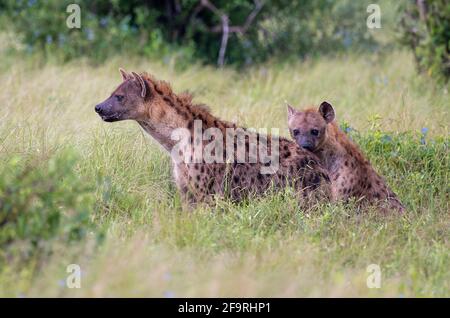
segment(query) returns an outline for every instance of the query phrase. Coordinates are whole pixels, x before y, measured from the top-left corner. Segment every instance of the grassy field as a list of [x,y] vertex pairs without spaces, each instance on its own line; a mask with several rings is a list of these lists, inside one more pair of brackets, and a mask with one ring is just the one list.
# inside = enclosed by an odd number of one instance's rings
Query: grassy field
[[[124,57],[110,60],[97,67],[78,61],[64,65],[42,64],[26,58],[5,59],[1,65],[0,85],[3,93],[0,116],[0,159],[3,176],[12,174],[7,165],[12,159],[36,164],[43,172],[38,181],[46,178],[46,171],[55,171],[53,158],[66,158],[68,152],[75,156],[73,168],[68,168],[75,179],[88,187],[93,200],[86,204],[92,225],[83,239],[69,242],[58,237],[46,240],[46,252],[23,258],[22,239],[1,246],[7,260],[0,264],[0,296],[22,297],[41,296],[123,296],[127,297],[244,296],[310,297],[321,296],[385,296],[389,297],[432,296],[450,296],[450,246],[448,121],[450,96],[447,88],[433,86],[430,80],[416,74],[411,55],[395,51],[387,54],[328,58],[283,66],[273,63],[243,71],[223,70],[194,65],[185,70],[177,70],[170,61],[165,64]],[[103,123],[93,111],[94,105],[106,98],[120,81],[118,66],[130,71],[146,71],[172,83],[175,91],[191,90],[196,101],[208,104],[217,116],[250,127],[279,127],[282,135],[287,135],[285,100],[296,106],[316,105],[326,99],[336,108],[338,121],[351,129],[351,133],[405,204],[409,210],[405,218],[384,218],[371,214],[357,216],[351,207],[323,205],[313,213],[306,214],[299,210],[289,193],[282,193],[239,205],[220,200],[215,206],[187,213],[182,211],[178,194],[171,180],[169,156],[133,122]],[[66,266],[73,263],[79,264],[82,270],[81,289],[70,289],[65,286]],[[369,264],[378,264],[381,269],[381,289],[369,289],[366,284]],[[66,170],[50,182],[49,191],[65,178]],[[72,212],[61,207],[64,215]]]

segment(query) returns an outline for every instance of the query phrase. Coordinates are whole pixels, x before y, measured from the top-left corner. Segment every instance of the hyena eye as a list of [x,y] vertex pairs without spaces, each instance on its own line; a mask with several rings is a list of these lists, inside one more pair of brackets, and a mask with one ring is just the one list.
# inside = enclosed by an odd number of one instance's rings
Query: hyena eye
[[292,131],[294,136],[300,135],[298,134],[300,133],[298,129],[293,129],[293,131]]
[[115,95],[116,100],[120,102],[124,99],[124,96],[122,95]]
[[318,136],[319,135],[319,131],[317,129],[313,129],[312,128],[311,133],[313,136]]

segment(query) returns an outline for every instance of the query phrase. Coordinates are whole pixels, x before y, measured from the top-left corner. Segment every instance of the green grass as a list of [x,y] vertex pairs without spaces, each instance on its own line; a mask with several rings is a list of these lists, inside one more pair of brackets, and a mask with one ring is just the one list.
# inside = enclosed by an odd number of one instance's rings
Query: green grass
[[[0,162],[5,165],[13,157],[44,163],[69,151],[77,154],[78,158],[70,172],[90,188],[94,197],[90,210],[92,225],[82,241],[70,242],[59,236],[50,241],[50,252],[22,258],[11,249],[5,262],[0,262],[0,296],[155,296],[159,297],[180,296],[393,296],[450,296],[450,251],[448,120],[449,116],[448,87],[436,87],[426,78],[416,75],[411,56],[403,52],[393,52],[383,56],[371,55],[330,58],[284,66],[273,63],[239,72],[193,65],[184,71],[176,70],[172,64],[160,64],[138,59],[116,58],[96,68],[78,60],[65,65],[39,64],[30,59],[16,58],[13,64],[3,64],[0,79],[3,95],[0,117]],[[93,111],[93,106],[107,97],[120,81],[119,66],[131,71],[147,71],[172,83],[176,91],[191,90],[196,101],[208,104],[219,117],[250,127],[280,127],[282,135],[287,135],[285,100],[297,106],[305,106],[327,100],[335,106],[339,123],[345,123],[355,129],[351,134],[409,209],[405,218],[384,218],[371,213],[358,216],[350,206],[324,204],[308,214],[299,211],[289,191],[239,205],[220,200],[215,206],[187,213],[182,211],[179,197],[171,179],[169,157],[132,122],[103,123]],[[82,273],[82,289],[69,289],[64,286],[67,264],[80,264]],[[382,284],[380,289],[368,289],[366,267],[371,264],[381,265]],[[424,138],[422,128],[430,129]],[[62,207],[62,214],[71,212]],[[9,245],[3,249],[8,254]]]

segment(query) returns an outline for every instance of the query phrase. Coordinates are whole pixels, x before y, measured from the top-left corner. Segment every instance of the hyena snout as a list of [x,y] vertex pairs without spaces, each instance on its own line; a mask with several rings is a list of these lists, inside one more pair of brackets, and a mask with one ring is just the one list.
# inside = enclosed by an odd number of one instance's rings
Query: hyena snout
[[121,109],[112,103],[108,102],[110,101],[105,101],[95,106],[95,111],[104,121],[109,122],[119,121],[125,119],[124,117],[125,113],[123,109]]
[[297,137],[299,138],[295,138],[298,145],[305,149],[309,151],[313,151],[315,148],[315,142],[309,138],[301,137]]
[[307,144],[306,145],[302,145],[302,148],[307,150],[309,151],[313,151],[315,149],[314,146]]

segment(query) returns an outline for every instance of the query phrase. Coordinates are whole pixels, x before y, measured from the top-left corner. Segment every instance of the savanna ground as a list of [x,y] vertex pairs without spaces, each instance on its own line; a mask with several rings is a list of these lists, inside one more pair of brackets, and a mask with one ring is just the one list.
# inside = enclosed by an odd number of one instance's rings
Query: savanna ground
[[[41,296],[123,296],[127,297],[270,296],[292,297],[303,296],[385,296],[389,297],[432,296],[450,296],[450,272],[449,163],[448,142],[449,88],[435,86],[425,77],[416,74],[411,56],[401,50],[382,54],[325,58],[286,65],[271,63],[241,71],[223,70],[195,65],[178,71],[169,60],[166,64],[125,57],[112,59],[96,67],[78,60],[64,65],[37,62],[31,59],[6,57],[0,62],[2,95],[0,118],[0,155],[3,186],[14,187],[14,182],[26,182],[9,170],[31,164],[37,167],[28,191],[48,190],[41,204],[75,192],[72,182],[84,188],[87,197],[69,199],[74,207],[82,206],[89,215],[89,229],[81,239],[69,241],[62,237],[33,242],[31,252],[22,245],[31,244],[23,238],[3,246],[6,259],[0,266],[0,296],[22,297]],[[285,100],[299,107],[327,100],[335,106],[339,122],[363,148],[378,171],[382,173],[409,210],[405,217],[380,217],[374,214],[356,215],[351,206],[323,205],[306,214],[298,209],[288,191],[238,205],[219,200],[215,206],[187,213],[182,211],[179,196],[171,180],[169,156],[133,122],[103,123],[93,111],[94,105],[106,98],[120,81],[118,66],[130,71],[146,71],[171,82],[176,92],[190,90],[195,96],[195,101],[207,103],[217,116],[250,127],[279,127],[282,135],[287,135]],[[70,289],[65,286],[67,264],[80,264],[82,272],[81,289]],[[369,264],[378,264],[382,272],[380,289],[369,289],[366,284]],[[62,204],[58,207],[64,215],[74,212]],[[46,253],[32,253],[43,245]],[[73,165],[62,164],[67,158]]]

